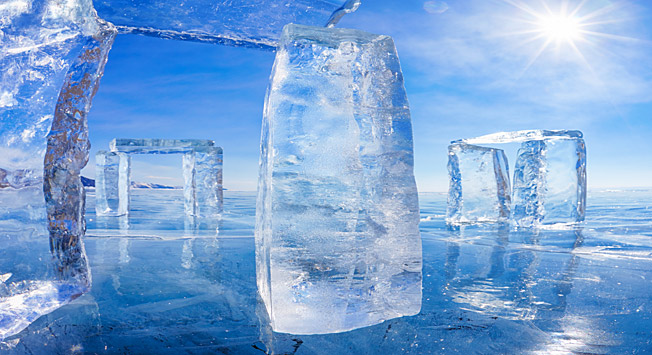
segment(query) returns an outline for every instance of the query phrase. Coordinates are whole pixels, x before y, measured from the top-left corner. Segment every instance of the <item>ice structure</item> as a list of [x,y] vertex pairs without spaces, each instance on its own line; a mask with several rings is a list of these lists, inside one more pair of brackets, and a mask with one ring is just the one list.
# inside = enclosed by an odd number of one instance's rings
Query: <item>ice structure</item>
[[261,143],[261,154],[256,216],[256,263],[258,288],[274,331],[298,334],[334,333],[371,325],[393,318],[418,313],[421,306],[421,249],[417,190],[413,174],[413,153],[411,120],[399,62],[391,37],[347,29],[328,29],[289,24],[284,28],[271,77],[265,105]]
[[223,200],[222,173],[222,148],[215,146],[214,141],[190,139],[183,140],[163,139],[113,139],[110,144],[110,151],[98,151],[96,158],[96,215],[101,216],[119,216],[128,214],[129,208],[129,192],[131,184],[130,171],[130,159],[129,154],[183,154],[184,198],[186,215],[204,217],[215,216],[222,212]]
[[[586,200],[586,151],[582,133],[578,131],[566,131],[530,130],[528,131],[504,132],[468,139],[454,141],[449,148],[449,164],[450,182],[447,217],[447,221],[453,224],[504,220],[508,215],[516,226],[552,226],[573,224],[584,220]],[[499,144],[512,142],[521,143],[514,171],[513,189],[511,196],[511,213],[509,203],[509,183],[506,159],[501,151],[497,149],[479,147],[478,144]],[[494,156],[492,165],[490,155]]]
[[[356,9],[360,2],[342,0],[330,1],[312,0],[271,2],[227,1],[219,3],[198,0],[179,3],[155,1],[25,0],[1,2],[0,8],[0,239],[0,340],[17,333],[32,321],[79,296],[89,288],[91,280],[81,239],[85,230],[84,210],[85,198],[79,172],[87,164],[89,145],[86,118],[99,83],[113,41],[117,33],[142,33],[159,37],[271,48],[277,42],[282,26],[290,21],[314,25],[333,25],[341,16]],[[201,165],[206,156],[199,154],[188,159],[188,165]],[[189,179],[199,184],[205,177],[193,174]]]

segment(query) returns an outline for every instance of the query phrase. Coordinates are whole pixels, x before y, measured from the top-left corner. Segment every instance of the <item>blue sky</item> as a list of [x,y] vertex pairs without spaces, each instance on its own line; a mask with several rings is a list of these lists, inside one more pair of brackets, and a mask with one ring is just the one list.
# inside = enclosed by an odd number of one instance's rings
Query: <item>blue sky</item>
[[[550,34],[541,35],[540,21],[535,14],[560,13],[563,4],[559,1],[532,0],[396,1],[364,1],[357,12],[344,17],[338,26],[393,36],[400,57],[413,119],[415,156],[415,173],[420,191],[447,191],[447,145],[452,140],[496,132],[526,129],[578,129],[584,132],[587,148],[589,187],[621,187],[652,186],[652,5],[646,1],[585,0],[575,16],[584,26],[582,35],[573,38],[574,47],[565,40],[546,42]],[[257,176],[260,132],[265,92],[275,53],[251,49],[168,40],[132,35],[120,35],[113,46],[102,82],[88,119],[93,152],[107,147],[113,137],[214,139],[224,150],[224,185],[232,190],[255,190]],[[180,156],[157,157],[134,156],[133,180],[181,185]],[[94,177],[93,156],[84,174]],[[583,1],[568,1],[568,13]]]

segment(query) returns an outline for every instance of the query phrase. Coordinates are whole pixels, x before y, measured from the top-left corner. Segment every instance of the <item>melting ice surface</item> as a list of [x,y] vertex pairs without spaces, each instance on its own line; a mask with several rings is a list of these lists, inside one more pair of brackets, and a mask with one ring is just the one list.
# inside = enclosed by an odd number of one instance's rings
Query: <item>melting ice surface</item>
[[[338,334],[300,335],[271,332],[264,307],[257,298],[254,249],[255,193],[226,191],[223,217],[218,232],[186,227],[182,190],[135,190],[130,214],[125,217],[95,217],[93,189],[88,192],[88,231],[85,242],[94,282],[91,290],[73,302],[35,321],[26,330],[1,342],[0,349],[18,353],[69,353],[71,348],[90,353],[170,353],[199,352],[261,354],[261,349],[279,354],[406,353],[462,353],[580,353],[613,354],[652,352],[652,309],[650,300],[652,271],[652,190],[589,191],[585,225],[580,229],[563,230],[515,231],[499,224],[463,226],[452,230],[445,225],[446,194],[420,194],[423,253],[423,296],[420,314],[398,318],[376,325]],[[17,230],[24,217],[16,216],[13,227],[2,225],[2,237],[7,239],[8,231]],[[1,260],[8,263],[26,260],[26,254],[3,254]],[[47,250],[47,238],[33,238],[32,246]],[[3,282],[11,283],[13,275]]]

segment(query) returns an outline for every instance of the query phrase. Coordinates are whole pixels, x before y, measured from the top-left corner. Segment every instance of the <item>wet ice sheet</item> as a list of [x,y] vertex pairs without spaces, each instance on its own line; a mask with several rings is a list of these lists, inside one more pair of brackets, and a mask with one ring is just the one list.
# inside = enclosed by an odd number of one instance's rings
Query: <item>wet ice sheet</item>
[[[424,259],[423,306],[420,314],[345,333],[302,336],[272,333],[265,323],[256,299],[253,230],[255,194],[226,191],[225,196],[225,216],[219,235],[239,234],[239,238],[183,238],[182,221],[168,222],[167,238],[135,237],[108,237],[90,224],[85,242],[94,279],[93,288],[89,294],[37,321],[25,331],[0,346],[18,352],[50,352],[69,353],[72,348],[91,353],[151,352],[176,354],[186,352],[228,352],[242,354],[261,354],[261,349],[284,353],[310,354],[361,353],[549,353],[554,351],[584,353],[643,353],[652,351],[652,308],[650,279],[652,275],[652,229],[650,225],[652,191],[589,192],[586,226],[580,231],[565,230],[517,233],[497,226],[470,226],[451,231],[445,226],[446,194],[424,194],[420,195]],[[181,190],[161,192],[148,206],[147,195],[136,195],[141,208],[152,208],[164,201],[173,201],[179,211],[183,210]],[[151,213],[132,216],[131,224],[155,226],[159,212],[168,219],[169,210],[153,209]]]

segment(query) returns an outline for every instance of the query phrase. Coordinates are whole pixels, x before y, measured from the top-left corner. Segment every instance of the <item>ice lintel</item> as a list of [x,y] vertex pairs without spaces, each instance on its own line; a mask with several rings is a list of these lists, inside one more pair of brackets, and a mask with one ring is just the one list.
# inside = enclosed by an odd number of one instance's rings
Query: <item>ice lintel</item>
[[99,17],[114,24],[121,33],[133,33],[169,39],[197,41],[235,46],[252,47],[273,50],[277,47],[283,26],[288,23],[300,23],[306,25],[332,27],[345,15],[356,11],[362,0],[232,0],[228,1],[190,0],[179,2],[160,0],[137,1],[129,0],[92,0]]
[[116,138],[110,142],[109,147],[112,152],[120,152],[140,154],[147,154],[156,153],[160,154],[183,153],[194,151],[202,151],[220,154],[222,153],[222,148],[215,146],[215,142],[211,140],[189,139],[142,139]]
[[583,138],[582,132],[578,130],[521,130],[523,131],[504,132],[500,132],[481,136],[473,138],[455,140],[450,143],[453,144],[457,144],[461,143],[472,144],[487,144],[518,143],[535,140],[558,139],[576,139]]

